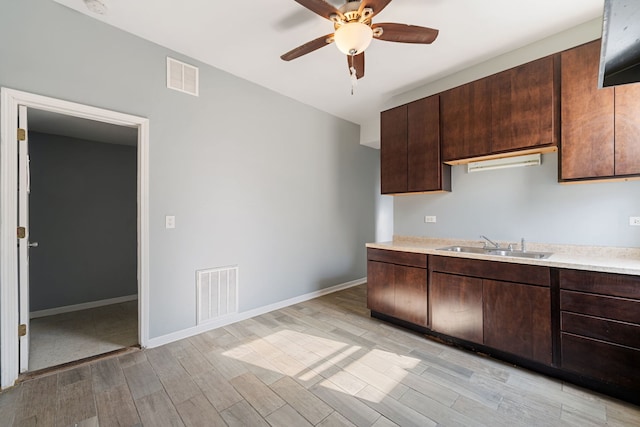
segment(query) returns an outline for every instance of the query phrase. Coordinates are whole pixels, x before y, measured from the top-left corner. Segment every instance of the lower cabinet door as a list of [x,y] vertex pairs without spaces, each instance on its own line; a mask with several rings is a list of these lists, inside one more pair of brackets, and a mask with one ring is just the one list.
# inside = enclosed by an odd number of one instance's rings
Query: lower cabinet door
[[368,261],[367,265],[368,269],[367,295],[367,307],[372,311],[392,316],[394,315],[395,299],[394,270],[395,265],[376,261]]
[[483,343],[483,301],[482,279],[434,272],[431,277],[429,297],[431,301],[431,326],[435,331],[477,343]]
[[546,287],[527,285],[489,280],[483,280],[484,342],[487,346],[546,364],[551,366],[552,360],[552,345],[550,289]]
[[428,326],[427,282],[427,270],[423,268],[396,265],[394,270],[395,284],[395,312],[394,317],[421,326]]

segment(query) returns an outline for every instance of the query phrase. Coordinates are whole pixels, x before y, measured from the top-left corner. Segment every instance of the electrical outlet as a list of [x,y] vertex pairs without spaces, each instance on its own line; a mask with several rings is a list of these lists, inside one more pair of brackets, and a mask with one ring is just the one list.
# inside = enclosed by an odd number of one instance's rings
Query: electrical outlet
[[175,227],[175,216],[166,216],[165,219],[165,228],[168,229],[174,229]]
[[424,221],[426,223],[436,223],[436,216],[425,216]]
[[629,225],[634,226],[640,226],[640,217],[635,216],[637,217],[629,217]]

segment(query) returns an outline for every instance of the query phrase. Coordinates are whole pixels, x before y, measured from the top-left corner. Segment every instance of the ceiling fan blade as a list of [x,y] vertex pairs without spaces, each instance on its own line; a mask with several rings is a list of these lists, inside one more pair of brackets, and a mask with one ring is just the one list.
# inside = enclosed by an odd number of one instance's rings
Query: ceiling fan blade
[[360,5],[359,10],[359,14],[362,14],[362,12],[365,8],[369,8],[373,9],[373,14],[370,16],[372,17],[376,15],[382,11],[392,0],[363,0]]
[[342,12],[341,12],[336,8],[332,5],[323,0],[294,0],[298,3],[313,12],[325,18],[330,20],[331,15],[336,15],[344,20],[345,18]]
[[348,66],[349,68],[349,72],[351,75],[351,67],[355,67],[357,79],[364,77],[365,69],[365,65],[364,52],[359,54],[354,56],[347,55]]
[[295,48],[281,56],[281,59],[288,61],[292,60],[309,53],[312,52],[333,42],[333,33],[315,39]]
[[377,37],[380,40],[396,42],[410,43],[431,44],[437,37],[440,30],[424,27],[404,24],[392,23],[381,23],[377,24],[372,24],[372,30],[380,27],[383,31],[381,35]]

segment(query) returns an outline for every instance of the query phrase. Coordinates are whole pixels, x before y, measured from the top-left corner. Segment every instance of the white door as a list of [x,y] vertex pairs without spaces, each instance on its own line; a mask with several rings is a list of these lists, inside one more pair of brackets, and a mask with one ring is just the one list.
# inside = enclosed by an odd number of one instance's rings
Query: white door
[[27,106],[18,106],[18,127],[25,132],[19,138],[18,145],[18,222],[19,230],[24,230],[24,236],[18,238],[18,258],[19,264],[18,268],[19,290],[19,319],[22,331],[25,334],[19,337],[19,343],[20,373],[28,371],[29,351],[29,251],[30,246],[29,239],[29,226],[28,222],[29,216],[28,208],[29,196],[29,167],[28,144],[27,111]]

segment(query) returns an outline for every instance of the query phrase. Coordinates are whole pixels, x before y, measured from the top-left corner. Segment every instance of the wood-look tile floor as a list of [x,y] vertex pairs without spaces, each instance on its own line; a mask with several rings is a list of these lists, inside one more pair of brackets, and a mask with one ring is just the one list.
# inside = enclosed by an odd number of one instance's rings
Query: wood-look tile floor
[[30,324],[29,372],[58,365],[109,352],[138,344],[138,300],[131,301],[61,314],[31,319]]
[[371,318],[365,306],[366,286],[358,286],[160,347],[109,358],[24,382],[0,393],[0,425],[17,426],[133,426],[354,426],[640,426],[640,407],[629,404],[515,367],[428,340],[421,336]]

